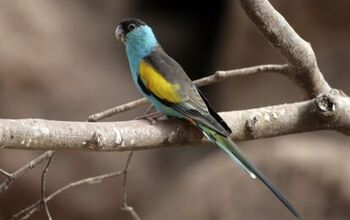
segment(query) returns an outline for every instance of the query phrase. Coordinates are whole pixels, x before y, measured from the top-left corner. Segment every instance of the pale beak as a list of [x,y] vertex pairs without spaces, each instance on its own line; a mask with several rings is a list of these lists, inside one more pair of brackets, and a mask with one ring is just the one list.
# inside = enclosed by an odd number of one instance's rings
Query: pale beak
[[121,41],[124,42],[124,33],[122,28],[119,24],[116,29],[115,34],[116,38]]

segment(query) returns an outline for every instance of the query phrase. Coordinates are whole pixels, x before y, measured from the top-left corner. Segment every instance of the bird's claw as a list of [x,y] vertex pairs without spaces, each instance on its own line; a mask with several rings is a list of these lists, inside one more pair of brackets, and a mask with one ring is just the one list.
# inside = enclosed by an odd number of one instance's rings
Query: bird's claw
[[155,124],[157,122],[155,121],[161,120],[166,118],[166,115],[164,113],[160,112],[154,112],[152,113],[140,116],[135,118],[135,120],[146,120],[150,122],[151,124]]

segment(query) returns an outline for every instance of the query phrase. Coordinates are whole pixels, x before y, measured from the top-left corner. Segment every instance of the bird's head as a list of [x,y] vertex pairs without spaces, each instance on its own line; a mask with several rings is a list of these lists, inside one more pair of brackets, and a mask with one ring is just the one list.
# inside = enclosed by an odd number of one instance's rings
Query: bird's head
[[152,47],[156,45],[157,45],[157,41],[151,28],[144,22],[138,19],[134,18],[130,19],[126,19],[119,23],[119,24],[116,29],[115,34],[117,39],[123,42],[125,45],[135,47]]

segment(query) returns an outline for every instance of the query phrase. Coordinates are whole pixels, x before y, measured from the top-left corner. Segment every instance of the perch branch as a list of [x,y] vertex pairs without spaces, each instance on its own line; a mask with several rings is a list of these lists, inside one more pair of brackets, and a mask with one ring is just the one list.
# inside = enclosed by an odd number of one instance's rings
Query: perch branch
[[[140,120],[117,122],[99,122],[95,123],[55,121],[36,119],[22,119],[16,120],[0,119],[0,126],[1,148],[8,149],[35,150],[68,150],[103,151],[118,151],[141,150],[168,146],[204,143],[204,139],[200,132],[189,123],[183,120],[171,119],[151,124],[146,121]],[[231,128],[233,132],[231,137],[236,140],[256,139],[309,131],[329,129],[336,130],[345,134],[350,134],[350,98],[331,93],[327,93],[311,100],[295,103],[238,111],[225,112],[220,114]]]
[[0,174],[1,174],[6,177],[10,179],[13,178],[13,175],[2,169],[0,169]]
[[[198,86],[203,86],[208,85],[230,78],[237,76],[250,75],[260,73],[269,72],[285,74],[289,71],[287,63],[283,65],[272,64],[262,65],[231,70],[225,71],[218,71],[211,75],[200,79],[193,82]],[[126,103],[109,109],[89,116],[88,122],[95,122],[122,112],[130,110],[148,103],[147,98],[142,98],[137,100]]]
[[315,54],[310,44],[301,38],[294,30],[279,12],[275,10],[268,0],[240,0],[243,9],[256,26],[270,43],[288,62],[292,66],[291,70],[287,75],[305,90],[309,97],[315,97],[320,94],[330,92],[331,88],[325,80],[318,67]]

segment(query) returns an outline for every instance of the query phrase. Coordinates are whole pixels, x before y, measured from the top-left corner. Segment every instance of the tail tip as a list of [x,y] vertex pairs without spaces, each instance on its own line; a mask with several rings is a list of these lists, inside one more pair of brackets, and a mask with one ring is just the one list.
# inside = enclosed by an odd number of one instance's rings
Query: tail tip
[[293,213],[296,218],[300,220],[303,220],[303,217],[296,211]]
[[249,171],[249,175],[252,179],[256,179],[256,175],[254,173],[250,172]]

